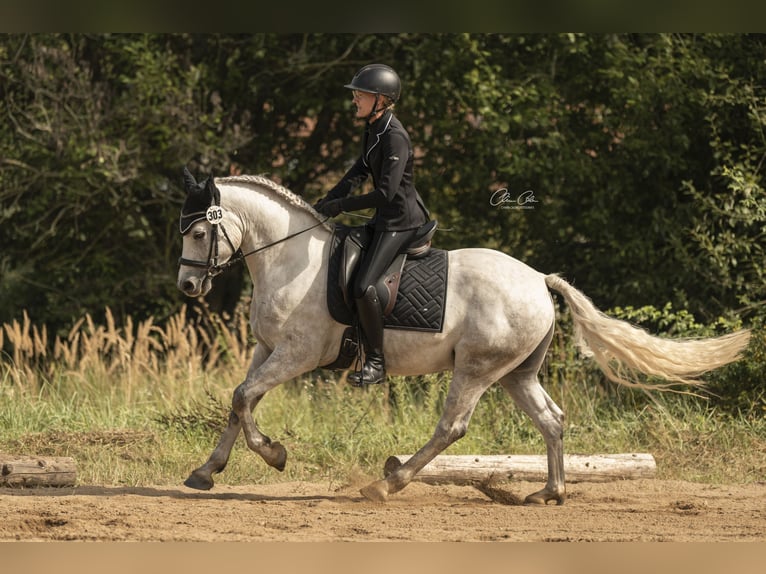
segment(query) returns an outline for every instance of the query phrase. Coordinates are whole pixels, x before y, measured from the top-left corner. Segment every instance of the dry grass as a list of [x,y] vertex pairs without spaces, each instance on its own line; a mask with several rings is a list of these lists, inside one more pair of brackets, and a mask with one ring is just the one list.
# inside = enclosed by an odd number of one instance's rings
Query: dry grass
[[[187,322],[184,309],[161,326],[150,320],[117,325],[108,310],[104,326],[86,316],[64,337],[50,337],[45,327],[34,326],[28,316],[0,327],[0,342],[5,352],[0,357],[0,452],[76,457],[80,482],[87,484],[179,484],[210,452],[227,417],[230,394],[244,376],[253,348],[244,311],[228,324],[211,316],[206,330]],[[273,390],[255,412],[259,426],[289,449],[288,467],[281,475],[266,467],[239,439],[221,482],[235,484],[321,478],[342,483],[357,471],[375,477],[392,452],[414,452],[431,437],[450,379],[445,375],[406,380],[393,378],[388,385],[364,391],[352,388],[330,374],[317,372]],[[766,476],[766,420],[720,414],[703,401],[679,396],[647,400],[643,394],[603,385],[601,375],[576,355],[566,336],[554,339],[543,381],[550,394],[568,413],[565,446],[568,453],[652,452],[658,463],[658,477],[713,482],[759,482]],[[467,435],[447,451],[453,454],[540,454],[546,451],[540,434],[500,388],[493,388],[481,399]],[[496,483],[480,484],[486,495],[507,504],[519,503]]]
[[233,325],[228,325],[218,316],[205,313],[209,329],[199,329],[187,321],[185,307],[162,326],[155,324],[152,318],[136,323],[129,316],[124,326],[116,326],[111,310],[106,308],[106,325],[96,325],[90,315],[80,318],[65,337],[56,336],[49,339],[46,326],[39,327],[32,324],[25,310],[21,323],[17,320],[0,327],[0,349],[6,349],[6,361],[1,362],[7,379],[17,386],[38,386],[41,382],[50,381],[59,372],[97,373],[105,377],[125,377],[129,382],[139,377],[160,377],[166,373],[184,373],[190,378],[215,367],[225,358],[238,364],[247,364],[253,347],[248,340],[248,326],[245,314],[239,312]]

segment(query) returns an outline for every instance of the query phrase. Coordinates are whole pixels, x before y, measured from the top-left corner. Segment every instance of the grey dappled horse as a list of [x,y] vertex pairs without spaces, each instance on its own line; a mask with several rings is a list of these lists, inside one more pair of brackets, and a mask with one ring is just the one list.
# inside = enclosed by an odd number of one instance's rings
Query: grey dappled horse
[[[585,296],[556,275],[544,275],[502,252],[486,249],[462,249],[449,252],[448,294],[442,333],[386,330],[384,343],[388,374],[408,376],[452,370],[453,375],[440,420],[430,440],[405,463],[385,477],[361,489],[362,495],[377,502],[404,488],[431,459],[464,435],[477,402],[491,384],[498,382],[532,420],[544,437],[547,449],[548,476],[545,488],[526,497],[526,503],[564,502],[565,494],[563,459],[564,414],[538,382],[538,374],[554,331],[554,308],[549,288],[561,293],[570,308],[581,349],[589,353],[611,380],[621,384],[648,387],[634,378],[638,372],[663,378],[671,383],[699,384],[695,377],[737,359],[749,340],[749,331],[740,331],[717,338],[686,340],[665,340],[599,312]],[[336,360],[345,326],[332,320],[326,305],[328,256],[333,227],[304,200],[264,177],[246,176],[220,178],[199,183],[185,170],[188,197],[182,215],[183,251],[176,285],[188,296],[199,296],[209,292],[212,279],[240,249],[254,284],[249,322],[257,343],[245,380],[234,390],[228,426],[206,463],[192,472],[184,484],[200,490],[213,487],[212,474],[224,470],[239,431],[243,430],[248,446],[272,466],[282,471],[286,462],[286,449],[263,434],[254,423],[253,410],[265,394],[278,385]]]

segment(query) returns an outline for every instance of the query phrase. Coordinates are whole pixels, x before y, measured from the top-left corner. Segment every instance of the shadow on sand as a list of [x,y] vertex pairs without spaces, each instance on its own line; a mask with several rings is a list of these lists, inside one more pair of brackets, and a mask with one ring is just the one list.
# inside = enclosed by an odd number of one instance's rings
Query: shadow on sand
[[244,492],[222,492],[200,491],[185,488],[181,489],[169,487],[96,486],[83,485],[72,487],[37,487],[33,488],[15,487],[0,487],[0,496],[47,496],[54,497],[77,496],[107,497],[130,496],[150,497],[154,498],[163,497],[185,500],[227,500],[261,502],[276,501],[286,501],[290,502],[305,501],[328,501],[343,502],[364,501],[365,499],[361,496],[307,494],[283,495],[278,496]]

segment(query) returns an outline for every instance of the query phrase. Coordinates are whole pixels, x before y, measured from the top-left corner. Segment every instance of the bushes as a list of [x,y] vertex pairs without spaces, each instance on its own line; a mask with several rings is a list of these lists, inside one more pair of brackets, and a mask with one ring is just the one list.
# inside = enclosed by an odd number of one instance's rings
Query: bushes
[[741,413],[749,416],[766,418],[766,328],[763,317],[759,317],[752,325],[753,332],[749,346],[742,360],[732,364],[710,375],[710,391],[716,394],[713,400],[714,404],[719,405],[729,413]]

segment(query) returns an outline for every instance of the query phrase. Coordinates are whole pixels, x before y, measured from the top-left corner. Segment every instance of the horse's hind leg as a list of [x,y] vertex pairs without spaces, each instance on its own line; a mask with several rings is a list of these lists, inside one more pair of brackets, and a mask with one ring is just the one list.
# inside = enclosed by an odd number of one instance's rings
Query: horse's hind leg
[[563,435],[564,413],[549,396],[538,382],[536,370],[532,371],[522,369],[506,375],[500,382],[503,387],[513,398],[522,410],[528,414],[543,436],[547,446],[548,478],[545,488],[526,497],[525,504],[547,504],[551,499],[562,505],[566,496],[563,457]]
[[473,377],[456,371],[449,389],[442,415],[430,440],[408,460],[385,478],[374,482],[360,490],[366,498],[378,502],[384,502],[388,496],[404,488],[421,469],[448,446],[466,434],[471,416],[480,397],[497,377]]

